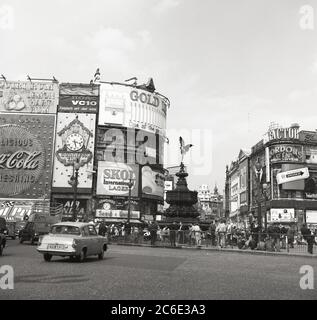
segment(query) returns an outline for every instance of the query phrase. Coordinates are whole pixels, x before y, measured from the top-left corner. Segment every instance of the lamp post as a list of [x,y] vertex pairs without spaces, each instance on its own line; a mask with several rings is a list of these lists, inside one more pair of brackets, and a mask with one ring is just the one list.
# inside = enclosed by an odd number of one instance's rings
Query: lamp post
[[73,178],[72,180],[74,193],[73,198],[73,206],[72,210],[73,216],[73,221],[76,221],[77,219],[77,210],[76,205],[77,199],[77,195],[78,177],[78,173],[80,166],[79,161],[77,158],[75,163],[74,161],[74,171],[75,175],[71,178]]
[[257,161],[255,164],[255,170],[257,177],[257,197],[258,213],[257,217],[258,223],[258,241],[260,241],[261,232],[262,228],[261,206],[261,184],[262,170],[262,166],[258,156]]
[[267,233],[267,211],[266,207],[267,201],[267,190],[268,186],[265,182],[262,186],[263,186],[264,203],[264,207],[265,221],[265,225],[264,227],[266,235]]
[[131,208],[131,190],[133,186],[133,181],[130,177],[128,185],[129,189],[128,202],[128,214],[127,223],[130,224]]

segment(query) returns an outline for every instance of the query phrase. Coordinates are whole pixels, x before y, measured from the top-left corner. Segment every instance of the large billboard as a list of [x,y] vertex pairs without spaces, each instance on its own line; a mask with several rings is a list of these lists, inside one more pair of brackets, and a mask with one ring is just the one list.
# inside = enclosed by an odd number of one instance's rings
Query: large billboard
[[270,223],[276,223],[287,222],[285,223],[294,222],[295,220],[295,212],[294,208],[287,208],[279,209],[271,208],[267,215],[267,221]]
[[270,155],[270,161],[271,163],[284,162],[303,162],[303,147],[299,145],[287,144],[281,144],[270,147],[269,153]]
[[123,196],[128,197],[129,193],[129,187],[130,179],[132,184],[131,191],[131,197],[139,197],[139,165],[131,165],[123,163],[110,162],[106,161],[98,161],[97,192],[96,190],[97,195],[102,196]]
[[121,125],[125,127],[133,127],[154,132],[158,132],[166,129],[166,117],[167,109],[169,106],[169,101],[161,95],[144,90],[135,87],[118,84],[106,84],[104,83],[100,85],[100,107],[98,125]]
[[0,81],[0,112],[11,113],[35,113],[56,114],[59,95],[58,84],[54,82],[35,82],[27,81],[29,82],[20,81],[16,82],[8,81]]
[[49,197],[51,189],[51,169],[54,140],[55,115],[15,114],[0,114],[0,198],[40,199],[39,198]]
[[165,177],[163,173],[157,170],[153,169],[149,166],[143,166],[142,169],[142,192],[144,195],[151,196],[159,197],[163,199],[164,195]]
[[[53,179],[53,184],[54,192],[64,191],[67,192],[72,192],[72,187],[70,183],[70,179],[74,174],[74,164],[78,161],[79,163],[78,180],[78,190],[80,193],[82,188],[86,190],[92,188],[92,176],[94,152],[95,126],[96,118],[96,114],[85,114],[81,113],[77,114],[71,113],[58,113],[57,118],[54,164]],[[55,188],[61,188],[59,190]]]
[[58,112],[62,112],[87,113],[97,113],[99,106],[99,85],[93,84],[80,84],[64,83],[60,85],[60,95],[59,99]]
[[[110,199],[101,199],[103,200],[99,200],[96,211],[96,217],[101,218],[112,218],[127,219],[128,217],[128,213],[129,201],[126,199],[118,199],[114,200]],[[140,202],[131,200],[130,203],[130,218],[133,219],[139,219],[140,217],[140,210],[139,203]]]
[[125,156],[127,160],[127,163],[144,165],[147,164],[163,164],[163,158],[162,143],[163,145],[162,137],[157,134],[142,130],[138,130],[133,128],[103,127],[98,127],[97,132],[97,138],[96,142],[97,146],[97,159],[101,161],[106,161],[125,162]]

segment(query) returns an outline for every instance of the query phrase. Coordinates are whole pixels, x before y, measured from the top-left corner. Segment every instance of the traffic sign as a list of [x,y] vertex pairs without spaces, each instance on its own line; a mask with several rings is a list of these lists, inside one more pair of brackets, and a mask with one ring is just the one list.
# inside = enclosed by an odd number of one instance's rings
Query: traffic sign
[[277,174],[277,176],[276,176],[278,184],[281,184],[293,181],[301,180],[305,179],[309,177],[309,172],[307,167],[303,168],[301,168],[293,170],[282,172]]

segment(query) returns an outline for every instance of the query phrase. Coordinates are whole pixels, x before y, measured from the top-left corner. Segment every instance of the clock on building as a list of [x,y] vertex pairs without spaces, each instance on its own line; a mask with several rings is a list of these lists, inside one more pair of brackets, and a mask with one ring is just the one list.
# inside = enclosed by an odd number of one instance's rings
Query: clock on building
[[84,140],[83,136],[78,133],[71,133],[71,134],[67,136],[66,141],[66,145],[68,149],[72,151],[76,151],[80,150],[83,146],[84,144]]

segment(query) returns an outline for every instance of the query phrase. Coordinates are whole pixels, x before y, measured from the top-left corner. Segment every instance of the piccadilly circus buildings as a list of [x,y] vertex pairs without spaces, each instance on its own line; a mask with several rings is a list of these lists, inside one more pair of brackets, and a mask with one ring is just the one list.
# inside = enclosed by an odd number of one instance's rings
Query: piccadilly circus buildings
[[[114,223],[127,220],[129,192],[130,198],[131,220],[141,221],[147,215],[154,215],[162,213],[164,201],[164,149],[167,111],[170,105],[169,99],[157,92],[152,79],[144,85],[96,81],[89,84],[75,83],[58,83],[55,79],[51,81],[7,81],[3,78],[0,82],[0,214],[9,219],[22,219],[25,215],[30,213],[36,204],[41,203],[48,207],[58,204],[63,207],[63,215],[65,219],[72,217],[74,207],[79,218],[97,217]],[[74,180],[78,182],[75,189]],[[75,205],[73,200],[76,191]]]
[[317,131],[310,131],[300,130],[299,124],[294,124],[287,128],[283,128],[279,126],[271,126],[268,131],[260,141],[249,150],[241,150],[236,160],[232,162],[226,169],[225,204],[226,217],[239,224],[243,227],[260,218],[262,226],[278,223],[288,225],[295,224],[298,228],[304,223],[316,227],[317,221]]

